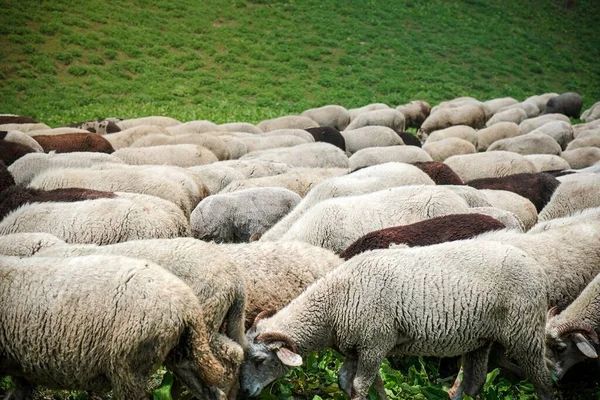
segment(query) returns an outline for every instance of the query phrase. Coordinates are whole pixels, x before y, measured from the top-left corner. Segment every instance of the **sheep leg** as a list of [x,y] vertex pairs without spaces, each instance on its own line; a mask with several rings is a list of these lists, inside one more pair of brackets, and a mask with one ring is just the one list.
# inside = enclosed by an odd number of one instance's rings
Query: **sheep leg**
[[[382,362],[389,352],[379,349],[375,351],[364,351],[359,354],[357,367],[352,386],[351,395],[351,400],[366,400],[371,386],[377,377],[379,377],[379,368]],[[380,396],[383,395],[380,400],[388,400],[384,391]]]
[[348,356],[344,361],[340,370],[338,374],[338,386],[349,396],[351,396],[352,388],[352,384],[356,371],[357,363],[357,359],[353,357]]
[[248,346],[248,343],[245,334],[245,328],[244,324],[245,318],[246,300],[245,295],[241,295],[235,299],[233,303],[227,312],[225,319],[227,321],[226,326],[226,332],[227,336],[242,346],[245,351]]
[[201,381],[196,372],[196,369],[187,362],[179,362],[170,366],[174,376],[174,380],[179,379],[190,391],[193,395],[199,399],[222,399],[224,400],[228,397],[220,390],[214,386],[208,386]]
[[150,398],[146,392],[146,385],[147,377],[143,376],[129,375],[129,379],[123,379],[123,374],[119,374],[119,377],[112,382],[112,398],[116,400],[146,400]]
[[180,397],[182,390],[182,384],[180,380],[175,376],[173,376],[173,379],[171,387],[171,398],[174,400],[178,400]]
[[524,369],[526,377],[530,379],[536,389],[540,400],[552,400],[552,389],[553,383],[550,376],[550,373],[546,365],[544,351],[544,336],[543,329],[538,338],[534,343],[523,341],[525,343],[516,343],[511,349],[509,357],[515,360],[518,366]]
[[480,391],[484,384],[486,379],[488,358],[491,347],[491,343],[477,350],[467,353],[463,357],[463,372],[462,391],[469,396],[473,397]]
[[34,386],[29,382],[25,379],[20,377],[12,377],[15,387],[11,392],[9,392],[5,398],[5,400],[26,400],[31,399],[34,391]]

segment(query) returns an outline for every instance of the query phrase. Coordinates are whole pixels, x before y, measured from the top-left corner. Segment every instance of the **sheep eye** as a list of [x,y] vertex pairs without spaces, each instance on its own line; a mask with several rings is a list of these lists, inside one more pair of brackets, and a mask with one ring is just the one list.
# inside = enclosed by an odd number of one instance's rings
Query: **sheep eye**
[[556,350],[555,351],[560,354],[565,352],[567,348],[564,346],[563,346],[556,348]]
[[259,365],[263,363],[267,359],[264,357],[255,357],[254,360],[253,359],[255,365]]

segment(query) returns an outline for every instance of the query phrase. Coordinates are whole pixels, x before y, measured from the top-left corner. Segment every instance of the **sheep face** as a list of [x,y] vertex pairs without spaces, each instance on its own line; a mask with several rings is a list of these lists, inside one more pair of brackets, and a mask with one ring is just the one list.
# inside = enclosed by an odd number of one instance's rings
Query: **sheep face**
[[555,373],[557,379],[561,379],[568,370],[574,365],[591,358],[598,358],[596,347],[592,341],[579,332],[565,334],[561,336],[556,336],[551,333],[547,333],[546,341],[547,345],[546,356],[552,364],[551,370]]

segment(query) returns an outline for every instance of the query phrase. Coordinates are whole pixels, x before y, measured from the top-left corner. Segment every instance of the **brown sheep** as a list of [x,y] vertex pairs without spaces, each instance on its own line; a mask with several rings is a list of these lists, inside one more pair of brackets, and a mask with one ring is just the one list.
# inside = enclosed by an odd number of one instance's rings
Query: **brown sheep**
[[462,180],[449,166],[442,162],[437,162],[434,161],[430,162],[419,162],[412,164],[419,168],[424,172],[438,185],[464,185],[464,182]]
[[33,123],[37,123],[39,122],[27,116],[15,115],[0,115],[0,125],[7,124],[16,124]]
[[109,154],[114,152],[112,145],[103,137],[94,133],[70,133],[72,134],[50,135],[46,135],[34,136],[33,138],[41,145],[45,152],[55,151],[57,153],[82,152],[100,152]]

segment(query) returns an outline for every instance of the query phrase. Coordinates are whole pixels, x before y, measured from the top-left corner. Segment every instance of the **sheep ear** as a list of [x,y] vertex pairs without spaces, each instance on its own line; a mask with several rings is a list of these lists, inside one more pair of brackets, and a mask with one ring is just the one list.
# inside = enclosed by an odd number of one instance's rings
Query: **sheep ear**
[[276,352],[278,358],[284,365],[292,367],[296,367],[302,365],[303,361],[301,356],[284,347],[280,347]]
[[597,352],[592,344],[580,333],[577,333],[572,336],[573,340],[577,347],[586,357],[591,358],[598,358]]

